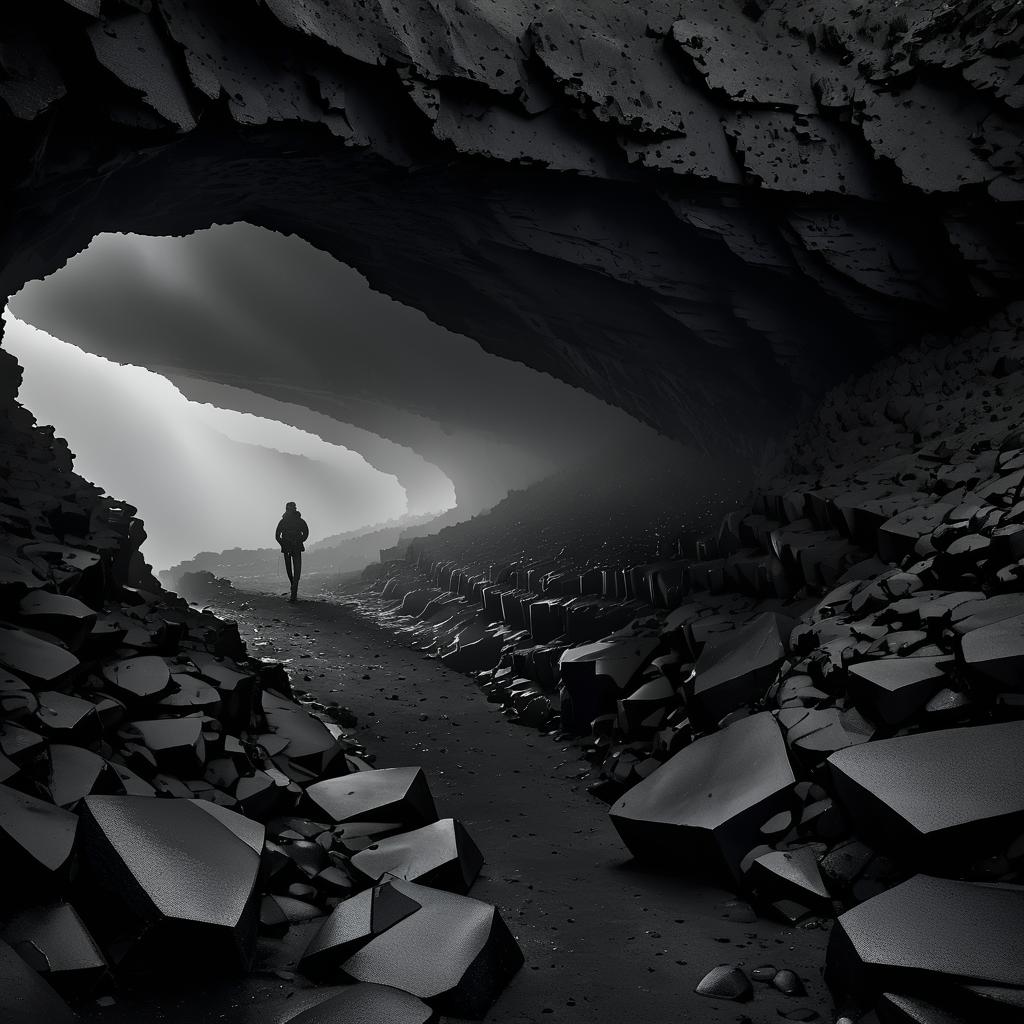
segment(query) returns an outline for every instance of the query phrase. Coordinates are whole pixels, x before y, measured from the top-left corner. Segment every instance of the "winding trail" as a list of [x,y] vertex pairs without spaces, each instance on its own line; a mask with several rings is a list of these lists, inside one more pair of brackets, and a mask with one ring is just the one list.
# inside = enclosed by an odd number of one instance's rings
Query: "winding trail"
[[[425,769],[441,815],[461,818],[482,850],[487,862],[470,895],[497,904],[524,951],[526,962],[486,1018],[488,1024],[774,1024],[793,1011],[814,1011],[789,1019],[830,1021],[829,1000],[820,975],[826,932],[787,928],[769,921],[728,919],[731,893],[635,866],[608,820],[605,806],[586,793],[585,768],[577,748],[510,723],[470,679],[402,644],[394,634],[325,599],[289,604],[281,596],[238,592],[209,604],[212,610],[235,621],[252,654],[287,661],[296,687],[351,708],[358,718],[357,732],[380,767],[419,765]],[[291,970],[319,922],[291,928],[285,940],[261,939],[253,971],[247,977],[206,982],[173,977],[164,991],[120,992],[113,1005],[91,1005],[83,1016],[100,1024],[280,1024],[336,989],[313,986]],[[769,986],[755,983],[755,998],[744,1005],[695,995],[695,985],[712,966],[725,963],[751,968],[764,964],[795,969],[807,986],[807,997],[788,998]]]
[[[604,806],[586,792],[579,749],[510,723],[469,679],[401,644],[395,636],[338,605],[313,600],[291,605],[276,596],[245,594],[232,604],[214,605],[214,611],[235,619],[253,654],[282,658],[295,673],[294,685],[351,708],[360,721],[356,730],[382,767],[418,764],[426,770],[441,815],[460,817],[485,854],[487,864],[471,895],[498,905],[523,948],[527,963],[486,1018],[490,1024],[541,1024],[548,1021],[611,1024],[635,1020],[651,1024],[780,1021],[780,1014],[807,1007],[829,1020],[827,992],[820,978],[826,932],[782,927],[770,921],[741,922],[727,919],[730,893],[634,866],[608,820]],[[788,998],[768,986],[758,984],[754,1001],[743,1005],[695,995],[693,989],[708,968],[727,961],[752,968],[762,963],[795,969],[808,987],[807,998]]]

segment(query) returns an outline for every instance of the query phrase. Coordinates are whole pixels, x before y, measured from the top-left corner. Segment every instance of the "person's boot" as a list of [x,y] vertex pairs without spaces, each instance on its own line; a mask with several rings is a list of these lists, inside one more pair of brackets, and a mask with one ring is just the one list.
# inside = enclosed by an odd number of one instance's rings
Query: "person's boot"
[[291,590],[290,603],[295,603],[297,600],[297,584],[293,584]]

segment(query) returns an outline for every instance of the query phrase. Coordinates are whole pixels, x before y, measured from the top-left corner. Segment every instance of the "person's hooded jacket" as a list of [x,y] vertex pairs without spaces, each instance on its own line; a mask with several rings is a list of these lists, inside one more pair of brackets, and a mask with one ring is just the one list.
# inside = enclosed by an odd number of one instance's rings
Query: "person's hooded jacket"
[[287,509],[278,524],[275,535],[276,540],[282,549],[290,553],[304,551],[304,541],[309,537],[309,528],[297,509]]

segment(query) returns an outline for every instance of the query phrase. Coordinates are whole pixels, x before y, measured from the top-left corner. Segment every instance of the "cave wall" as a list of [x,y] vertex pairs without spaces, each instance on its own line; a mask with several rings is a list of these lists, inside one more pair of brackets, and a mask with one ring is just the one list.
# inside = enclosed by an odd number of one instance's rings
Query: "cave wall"
[[983,317],[1022,290],[1021,18],[1013,3],[846,4],[824,0],[686,4],[378,3],[278,0],[225,7],[211,0],[44,0],[0,13],[0,101],[6,147],[0,295],[54,270],[102,229],[170,235],[236,219],[300,235],[366,274],[372,285],[494,351],[581,386],[670,434],[708,447],[749,445],[784,426],[837,379],[924,332],[949,331]]

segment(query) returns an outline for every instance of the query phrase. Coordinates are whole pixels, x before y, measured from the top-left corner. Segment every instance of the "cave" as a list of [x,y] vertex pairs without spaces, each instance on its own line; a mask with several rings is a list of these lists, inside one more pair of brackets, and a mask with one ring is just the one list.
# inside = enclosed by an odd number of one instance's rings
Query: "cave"
[[[0,12],[0,115],[3,131],[0,291],[3,301],[0,606],[0,1004],[8,1019],[348,1021],[715,1019],[921,1022],[1024,1020],[1024,426],[1024,17],[1014,3],[831,4],[825,0],[702,0],[685,4],[260,0],[227,9],[213,0],[36,0]],[[359,496],[379,485],[383,512],[329,513],[345,496],[325,489],[315,522],[260,545],[163,546],[162,521],[197,513],[167,497],[141,518],[130,471],[111,495],[27,398],[57,384],[14,358],[34,331],[72,345],[46,372],[96,359],[157,374],[182,402],[300,432],[304,448],[236,461],[272,474],[266,498],[235,487],[240,507],[272,501],[300,458],[357,459]],[[157,476],[214,461],[203,440],[173,446],[170,426],[146,465]],[[109,426],[120,412],[80,377],[85,414]]]

